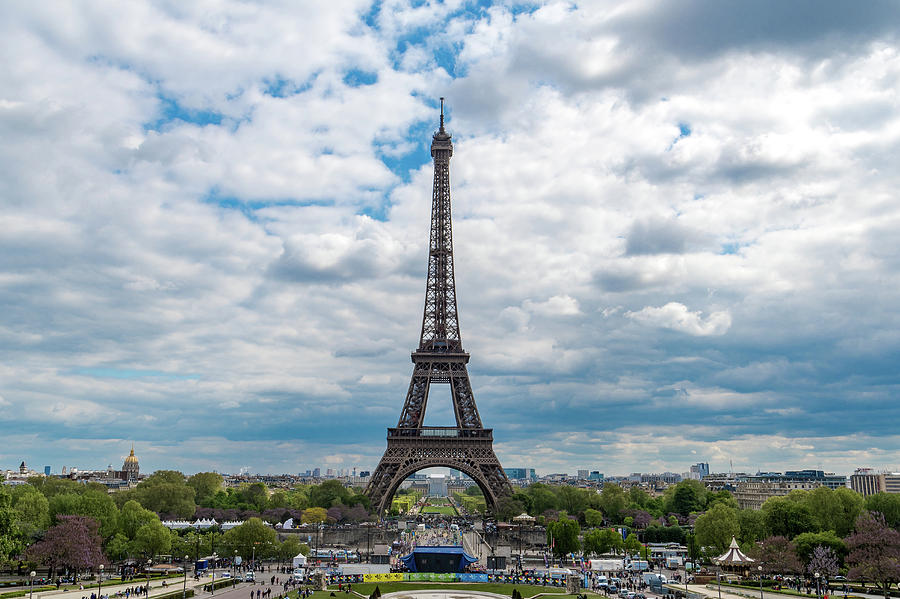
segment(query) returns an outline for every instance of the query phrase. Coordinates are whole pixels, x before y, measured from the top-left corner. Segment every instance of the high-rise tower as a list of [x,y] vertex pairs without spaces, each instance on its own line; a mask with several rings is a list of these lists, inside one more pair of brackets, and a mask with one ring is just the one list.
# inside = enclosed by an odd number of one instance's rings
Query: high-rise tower
[[[434,176],[428,266],[424,311],[419,346],[411,355],[414,366],[410,385],[397,427],[388,429],[386,450],[365,491],[380,514],[390,507],[390,500],[402,481],[413,473],[424,468],[442,466],[461,471],[473,479],[481,489],[489,507],[493,507],[499,497],[509,493],[509,482],[492,448],[492,429],[483,428],[467,372],[468,354],[463,350],[457,311],[453,255],[449,164],[453,151],[450,134],[444,128],[443,98],[441,98],[440,128],[433,136],[431,148],[434,166]],[[456,423],[456,427],[427,427],[423,425],[431,384],[449,384]]]

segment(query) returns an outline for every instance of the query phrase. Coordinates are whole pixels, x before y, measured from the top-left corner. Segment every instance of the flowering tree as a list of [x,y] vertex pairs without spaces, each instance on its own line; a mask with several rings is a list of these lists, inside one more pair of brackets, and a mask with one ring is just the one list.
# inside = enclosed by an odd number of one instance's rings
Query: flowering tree
[[802,568],[793,544],[785,536],[774,536],[761,541],[754,552],[754,557],[759,560],[764,572],[768,574],[795,574],[801,572]]
[[900,581],[900,532],[887,526],[884,516],[877,512],[863,512],[856,521],[855,532],[845,540],[849,551],[846,561],[850,565],[849,576],[852,579],[874,582],[878,587],[882,588],[886,598],[891,584]]
[[829,547],[819,545],[814,548],[807,566],[807,573],[812,574],[817,572],[827,578],[837,574],[839,565],[837,557],[832,549]]
[[28,557],[53,568],[66,567],[76,571],[96,567],[105,560],[101,550],[101,538],[99,534],[100,523],[93,518],[84,516],[61,516],[57,516],[58,523],[49,529],[42,540],[28,548]]

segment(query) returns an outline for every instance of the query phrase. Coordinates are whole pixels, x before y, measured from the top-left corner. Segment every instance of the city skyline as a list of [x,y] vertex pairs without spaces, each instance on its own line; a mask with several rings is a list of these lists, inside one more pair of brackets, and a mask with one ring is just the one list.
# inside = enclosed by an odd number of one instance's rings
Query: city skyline
[[[431,199],[430,141],[443,95],[454,146],[451,176],[460,329],[479,410],[502,465],[550,472],[647,470],[680,472],[699,460],[741,471],[813,468],[848,474],[858,467],[897,468],[900,385],[900,240],[897,235],[900,141],[899,5],[764,1],[735,7],[710,0],[575,4],[566,2],[352,2],[337,6],[222,3],[212,7],[145,2],[109,6],[2,4],[0,98],[0,424],[4,429],[2,464],[108,464],[134,442],[144,470],[297,472],[310,466],[375,468],[402,405],[421,322]],[[430,399],[427,425],[451,424],[449,390]]]

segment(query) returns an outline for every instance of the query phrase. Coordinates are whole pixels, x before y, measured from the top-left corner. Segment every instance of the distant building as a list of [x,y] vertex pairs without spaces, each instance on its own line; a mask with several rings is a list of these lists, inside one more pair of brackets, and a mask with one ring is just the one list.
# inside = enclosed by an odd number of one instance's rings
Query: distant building
[[318,468],[314,468],[312,472],[312,476],[315,478],[320,478],[321,476],[321,469],[317,467]]
[[44,469],[44,475],[46,476],[50,476],[51,472],[51,466],[45,466]]
[[589,480],[600,481],[604,480],[604,474],[598,471],[591,471],[588,477]]
[[514,480],[520,480],[528,478],[528,470],[525,468],[503,468],[508,478]]
[[444,497],[448,496],[448,482],[446,477],[441,474],[436,475],[432,475],[428,477],[428,494],[431,496]]
[[870,468],[858,468],[850,477],[850,488],[864,496],[872,495],[879,492],[900,493],[900,473],[884,472],[877,472]]
[[690,467],[689,475],[691,479],[697,480],[701,480],[706,477],[710,475],[709,464],[707,463],[697,463]]
[[134,446],[132,445],[129,456],[126,457],[122,468],[123,480],[130,481],[137,481],[139,478],[139,465],[138,460],[134,453]]
[[577,470],[577,479],[582,480],[587,480],[589,475],[589,470],[585,469],[581,469]]

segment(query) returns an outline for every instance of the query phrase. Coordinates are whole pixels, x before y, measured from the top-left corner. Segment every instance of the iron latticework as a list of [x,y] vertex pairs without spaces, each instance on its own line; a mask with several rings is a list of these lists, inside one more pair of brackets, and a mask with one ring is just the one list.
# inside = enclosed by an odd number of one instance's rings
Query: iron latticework
[[[462,347],[456,300],[453,255],[449,164],[453,150],[450,134],[444,129],[443,98],[441,98],[440,129],[433,136],[431,149],[434,165],[434,176],[427,280],[423,320],[418,348],[411,355],[414,368],[403,409],[397,427],[388,429],[386,450],[365,491],[380,514],[390,507],[390,500],[402,481],[414,472],[429,467],[443,466],[458,470],[468,475],[479,485],[489,506],[493,507],[499,497],[509,492],[509,482],[492,448],[492,430],[483,428],[467,372],[468,355]],[[449,384],[456,423],[456,427],[427,427],[423,425],[430,386],[436,383]]]

